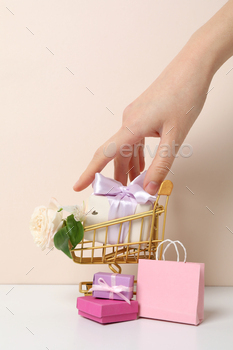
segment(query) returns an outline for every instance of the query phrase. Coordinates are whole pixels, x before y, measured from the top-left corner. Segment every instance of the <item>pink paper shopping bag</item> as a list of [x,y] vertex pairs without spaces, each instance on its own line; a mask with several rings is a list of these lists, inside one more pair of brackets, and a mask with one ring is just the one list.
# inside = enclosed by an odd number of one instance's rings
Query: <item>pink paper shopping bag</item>
[[[158,245],[156,255],[156,260],[142,259],[139,260],[137,283],[137,300],[139,304],[139,317],[143,317],[189,324],[198,325],[204,319],[204,264],[200,263],[192,263],[186,262],[186,251],[183,245],[178,241],[165,240]],[[172,244],[174,245],[177,253],[177,261],[165,261],[165,253],[167,249]],[[158,256],[159,246],[167,241],[171,242],[166,247],[163,253],[163,260],[158,260]],[[185,254],[184,262],[179,262],[179,254],[176,244],[177,242],[183,247]]]

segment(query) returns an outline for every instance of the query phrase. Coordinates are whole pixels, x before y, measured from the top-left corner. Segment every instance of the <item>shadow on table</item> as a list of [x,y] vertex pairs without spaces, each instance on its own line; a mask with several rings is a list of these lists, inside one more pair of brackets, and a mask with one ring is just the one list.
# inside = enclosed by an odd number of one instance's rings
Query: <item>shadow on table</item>
[[205,309],[204,314],[204,318],[203,323],[207,322],[206,321],[210,322],[208,321],[213,321],[215,320],[220,321],[218,320],[222,317],[220,316],[224,316],[224,310],[216,309]]

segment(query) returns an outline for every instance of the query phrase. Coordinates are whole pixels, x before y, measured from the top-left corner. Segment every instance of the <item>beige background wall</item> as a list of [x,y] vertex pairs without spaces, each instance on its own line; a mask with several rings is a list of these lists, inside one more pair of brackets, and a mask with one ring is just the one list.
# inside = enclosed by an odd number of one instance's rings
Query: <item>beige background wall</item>
[[[200,0],[121,1],[23,0],[1,1],[0,30],[1,53],[0,58],[1,82],[0,86],[1,114],[0,138],[1,142],[1,206],[0,283],[40,283],[53,284],[77,283],[82,280],[91,280],[93,274],[102,267],[76,265],[60,252],[53,250],[47,255],[34,245],[29,229],[29,220],[34,207],[42,204],[46,205],[52,195],[62,204],[78,204],[92,193],[91,187],[78,194],[73,191],[72,186],[89,162],[95,150],[120,127],[123,109],[147,87],[178,52],[196,29],[211,17],[226,1]],[[233,172],[232,150],[233,146],[233,104],[232,100],[233,80],[233,71],[225,75],[233,66],[233,57],[218,72],[210,85],[215,88],[209,93],[204,109],[184,142],[192,145],[194,153],[190,158],[178,158],[172,168],[173,173],[168,176],[174,183],[174,191],[169,202],[166,237],[180,239],[187,248],[189,261],[206,262],[206,285],[233,285],[232,267],[233,263],[233,221],[232,208],[233,188],[232,184]],[[102,171],[104,175],[113,177],[113,162]],[[128,264],[122,271],[136,273],[136,267]],[[147,143],[152,150],[159,140],[148,139]],[[146,153],[146,163],[148,168],[152,158]],[[189,186],[194,195],[185,187]],[[210,207],[214,215],[205,207]],[[95,94],[90,93],[86,86]],[[106,106],[115,114],[110,113]]]

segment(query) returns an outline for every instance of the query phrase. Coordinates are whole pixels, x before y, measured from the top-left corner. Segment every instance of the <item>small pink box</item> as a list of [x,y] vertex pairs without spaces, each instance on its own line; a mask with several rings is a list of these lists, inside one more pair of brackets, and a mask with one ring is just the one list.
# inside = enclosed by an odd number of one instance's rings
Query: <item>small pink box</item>
[[97,322],[103,324],[133,320],[137,319],[138,311],[138,302],[134,300],[131,300],[131,304],[126,303],[128,302],[117,300],[97,299],[92,296],[86,296],[82,297],[77,297],[77,307],[79,311],[79,315]]

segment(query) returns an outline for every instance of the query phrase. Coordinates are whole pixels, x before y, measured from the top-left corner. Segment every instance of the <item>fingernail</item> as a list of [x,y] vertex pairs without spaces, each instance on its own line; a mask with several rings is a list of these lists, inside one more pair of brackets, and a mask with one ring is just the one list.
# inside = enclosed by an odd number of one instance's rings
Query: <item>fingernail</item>
[[150,182],[149,182],[145,189],[145,191],[152,195],[155,195],[159,188],[159,187],[158,183],[157,183],[153,181],[152,181]]

